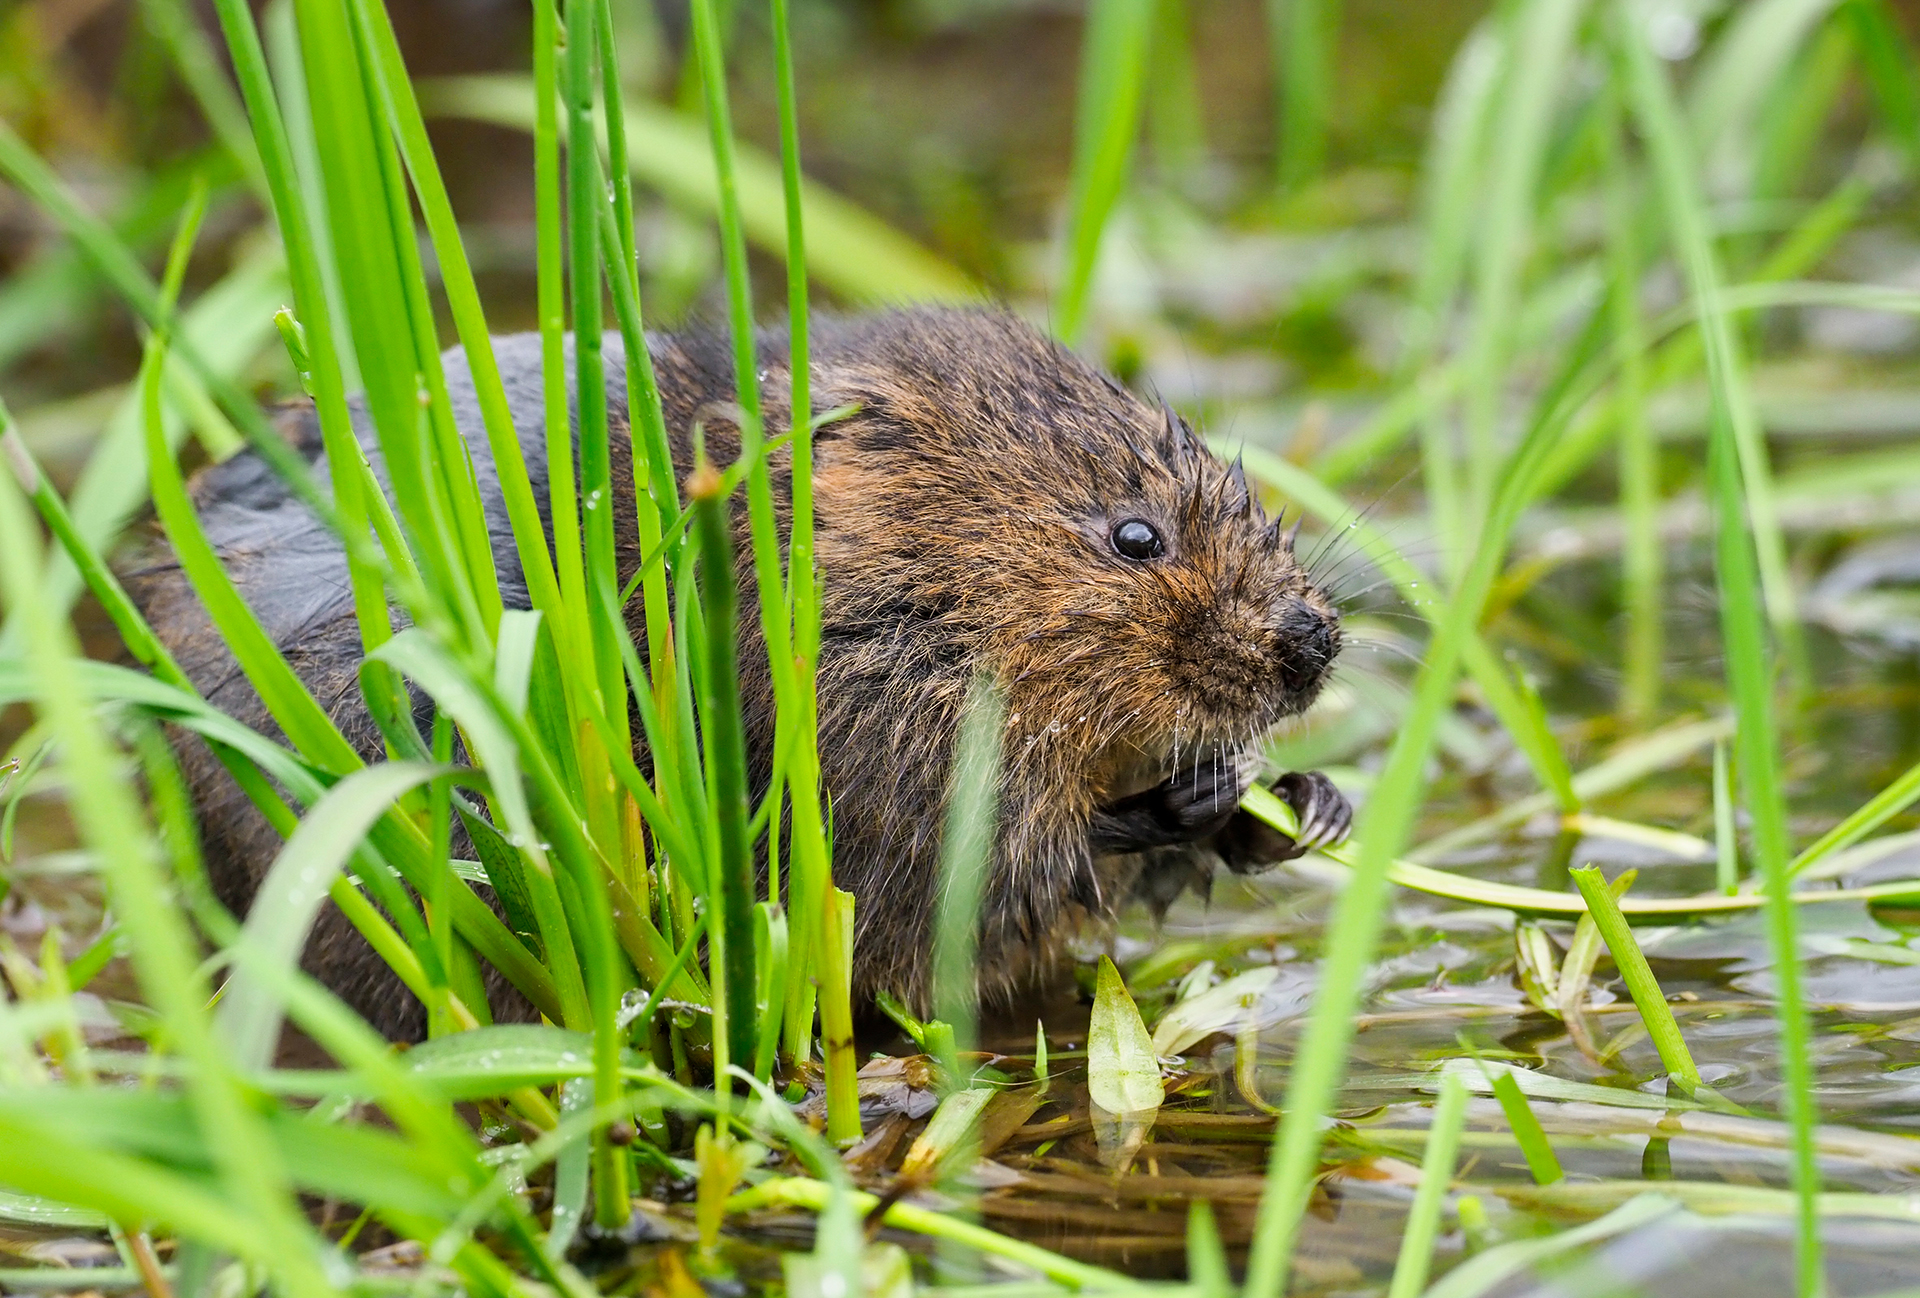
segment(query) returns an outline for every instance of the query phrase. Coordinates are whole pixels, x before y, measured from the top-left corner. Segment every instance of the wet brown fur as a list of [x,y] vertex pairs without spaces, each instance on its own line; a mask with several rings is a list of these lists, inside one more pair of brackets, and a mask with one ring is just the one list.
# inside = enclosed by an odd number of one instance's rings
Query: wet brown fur
[[[1264,517],[1237,469],[1210,455],[1181,420],[1144,402],[1004,311],[923,309],[819,323],[812,369],[816,408],[859,407],[816,437],[817,550],[825,581],[819,685],[822,775],[833,806],[835,882],[857,895],[855,998],[890,989],[924,1006],[939,840],[949,763],[969,680],[983,670],[1001,683],[1007,702],[1000,831],[980,933],[980,993],[996,1000],[1053,972],[1075,927],[1106,921],[1154,873],[1205,872],[1205,845],[1096,857],[1088,830],[1100,808],[1201,763],[1246,763],[1272,728],[1311,703],[1339,645],[1336,612],[1294,559],[1290,535]],[[358,748],[372,759],[381,747],[355,691],[359,642],[338,546],[250,455],[201,475],[195,492],[210,534],[267,628]],[[163,558],[131,574],[135,597],[209,699],[252,726],[278,734],[174,566]],[[680,472],[698,420],[717,463],[736,454],[731,359],[717,335],[656,338],[652,347]],[[218,892],[231,908],[244,909],[278,841],[203,748],[183,748]],[[392,1036],[419,1035],[420,1009],[331,907],[305,962]],[[509,606],[527,604],[463,362],[449,354],[449,382],[482,486]],[[537,339],[498,339],[510,401],[543,500]],[[607,341],[622,579],[637,562],[619,345]],[[742,684],[758,784],[772,743],[772,694],[757,631],[743,632]],[[767,427],[787,426],[784,331],[760,337]],[[1111,527],[1129,517],[1153,522],[1169,547],[1164,558],[1136,564],[1113,553]],[[290,421],[294,440],[317,451],[310,412]],[[784,453],[775,463],[775,494],[784,516],[790,475]]]

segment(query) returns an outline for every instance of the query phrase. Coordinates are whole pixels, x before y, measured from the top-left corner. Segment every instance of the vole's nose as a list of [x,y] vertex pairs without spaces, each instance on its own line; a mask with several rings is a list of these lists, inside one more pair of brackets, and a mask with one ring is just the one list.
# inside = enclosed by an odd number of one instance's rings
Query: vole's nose
[[1311,693],[1322,683],[1339,650],[1338,624],[1334,618],[1298,599],[1289,599],[1279,618],[1276,633],[1276,656],[1282,681],[1291,693]]

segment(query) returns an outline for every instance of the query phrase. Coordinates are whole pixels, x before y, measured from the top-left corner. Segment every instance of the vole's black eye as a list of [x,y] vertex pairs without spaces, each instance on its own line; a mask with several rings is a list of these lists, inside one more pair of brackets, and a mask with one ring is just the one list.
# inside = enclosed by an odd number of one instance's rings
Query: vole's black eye
[[1166,547],[1157,529],[1148,522],[1137,518],[1125,520],[1115,525],[1111,534],[1111,543],[1115,552],[1124,558],[1138,562],[1151,560],[1165,555]]

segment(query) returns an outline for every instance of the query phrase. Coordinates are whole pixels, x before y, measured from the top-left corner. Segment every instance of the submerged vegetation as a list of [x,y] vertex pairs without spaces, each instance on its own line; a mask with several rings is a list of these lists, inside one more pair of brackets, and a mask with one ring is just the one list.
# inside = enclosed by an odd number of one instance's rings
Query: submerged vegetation
[[[1920,1139],[1909,1133],[1920,1030],[1920,615],[1920,335],[1920,76],[1901,12],[1885,0],[1509,0],[1485,11],[1089,0],[1066,58],[1040,245],[959,166],[925,164],[918,207],[849,161],[884,131],[883,42],[848,34],[884,17],[895,43],[1022,39],[1027,7],[947,0],[872,6],[536,0],[517,71],[416,79],[382,0],[214,0],[215,29],[182,0],[119,6],[121,122],[85,131],[87,92],[61,52],[90,7],[45,0],[0,15],[0,163],[8,222],[38,232],[0,283],[0,706],[0,850],[8,893],[0,951],[0,1289],[234,1293],[794,1293],[1329,1293],[1684,1293],[1724,1292],[1871,1295],[1920,1283]],[[1276,768],[1327,768],[1361,807],[1352,841],[1088,946],[1081,1000],[977,1024],[965,993],[998,761],[992,690],[978,691],[949,806],[933,1019],[855,1044],[851,896],[833,886],[831,793],[819,782],[813,666],[822,636],[808,468],[817,410],[796,365],[790,428],[765,424],[751,330],[784,314],[795,358],[807,355],[810,291],[838,306],[997,292],[1193,416],[1279,507],[1309,519],[1301,550],[1349,608],[1350,666],[1318,713],[1274,743]],[[184,473],[252,445],[347,542],[367,699],[390,760],[364,765],[222,575],[189,502]],[[282,736],[260,736],[210,708],[140,619],[104,557],[148,504]],[[644,333],[703,299],[731,332],[741,457],[675,480]],[[206,741],[287,840],[244,922],[212,899],[167,731]],[[429,1041],[397,1051],[297,968],[300,942],[330,897],[428,1008]],[[471,368],[532,610],[507,610],[440,365],[451,344]],[[612,325],[626,359],[643,570],[620,588],[601,354],[562,343]],[[542,340],[552,501],[535,497],[492,357],[490,333],[532,324]],[[1431,45],[1428,17],[1462,32],[1415,133],[1351,106],[1390,81],[1355,52]],[[779,728],[773,786],[755,806],[741,725],[736,631],[768,653]],[[512,139],[518,235],[477,219],[440,143]],[[1251,146],[1222,142],[1212,64],[1252,30],[1272,57]],[[272,429],[261,402],[304,392],[317,407],[331,478],[319,483]],[[483,965],[542,1010],[542,1025],[489,1024]],[[346,412],[363,391],[393,490],[365,469]],[[814,95],[834,177],[893,224],[806,173]],[[750,583],[738,589],[726,508],[737,492],[751,522]],[[768,455],[792,448],[793,516],[775,516]],[[408,683],[438,705],[429,734],[414,726]],[[1256,791],[1246,805],[1284,830],[1288,808]],[[449,859],[456,815],[479,860]]]

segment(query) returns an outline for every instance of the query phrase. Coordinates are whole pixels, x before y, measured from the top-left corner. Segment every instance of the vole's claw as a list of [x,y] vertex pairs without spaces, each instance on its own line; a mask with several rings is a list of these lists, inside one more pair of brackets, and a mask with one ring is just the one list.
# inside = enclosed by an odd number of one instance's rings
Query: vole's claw
[[1273,791],[1294,810],[1300,822],[1300,833],[1295,842],[1301,852],[1338,844],[1347,838],[1351,827],[1352,809],[1346,798],[1326,776],[1319,772],[1294,772],[1283,776],[1273,786]]
[[1214,837],[1211,844],[1232,871],[1243,874],[1256,872],[1345,840],[1350,830],[1352,807],[1327,777],[1318,772],[1295,772],[1281,777],[1271,788],[1295,811],[1301,827],[1297,838],[1287,836],[1247,812],[1241,810]]

